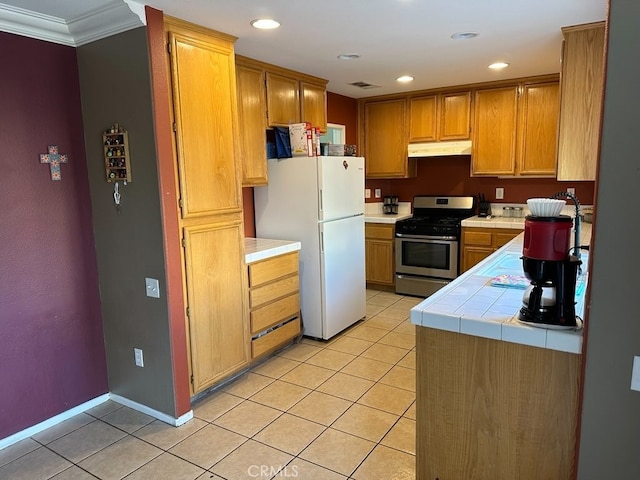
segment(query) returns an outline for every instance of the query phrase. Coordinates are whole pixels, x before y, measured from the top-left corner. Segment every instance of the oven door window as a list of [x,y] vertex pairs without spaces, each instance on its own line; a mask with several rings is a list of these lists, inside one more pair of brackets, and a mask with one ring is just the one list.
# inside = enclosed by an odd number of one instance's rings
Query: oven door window
[[457,242],[416,240],[402,239],[397,246],[399,248],[397,262],[397,271],[401,273],[448,278],[455,278],[457,274]]

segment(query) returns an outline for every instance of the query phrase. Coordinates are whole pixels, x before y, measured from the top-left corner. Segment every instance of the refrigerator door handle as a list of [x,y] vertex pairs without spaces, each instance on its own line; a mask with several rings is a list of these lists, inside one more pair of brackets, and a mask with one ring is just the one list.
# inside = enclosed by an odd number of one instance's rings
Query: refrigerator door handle
[[323,210],[323,190],[321,189],[319,189],[319,219],[321,219],[324,217],[322,216]]
[[320,253],[323,254],[324,254],[324,235],[322,231],[320,233]]

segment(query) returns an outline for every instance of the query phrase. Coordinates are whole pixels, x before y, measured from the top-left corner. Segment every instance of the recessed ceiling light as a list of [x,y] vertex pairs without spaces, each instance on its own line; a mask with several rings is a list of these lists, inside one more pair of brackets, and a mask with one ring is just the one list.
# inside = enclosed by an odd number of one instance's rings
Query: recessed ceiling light
[[406,83],[410,82],[414,80],[414,77],[406,75],[402,76],[401,76],[396,79],[397,81],[402,83]]
[[361,56],[358,54],[354,53],[351,53],[347,54],[341,54],[337,56],[338,59],[343,60],[352,60],[357,59]]
[[509,63],[501,62],[496,62],[494,63],[489,65],[488,68],[496,70],[504,69],[510,65]]
[[478,36],[478,33],[474,32],[458,32],[451,35],[452,40],[453,39],[469,39],[474,38]]
[[250,23],[254,28],[261,29],[274,29],[279,27],[280,23],[272,19],[257,19],[250,22]]

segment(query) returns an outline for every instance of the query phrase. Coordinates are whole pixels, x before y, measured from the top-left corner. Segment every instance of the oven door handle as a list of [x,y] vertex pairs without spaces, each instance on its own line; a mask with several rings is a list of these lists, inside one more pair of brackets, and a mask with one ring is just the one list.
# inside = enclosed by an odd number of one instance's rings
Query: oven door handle
[[454,241],[458,238],[454,236],[439,236],[417,235],[408,235],[404,234],[396,233],[396,237],[404,239],[431,240],[450,241]]

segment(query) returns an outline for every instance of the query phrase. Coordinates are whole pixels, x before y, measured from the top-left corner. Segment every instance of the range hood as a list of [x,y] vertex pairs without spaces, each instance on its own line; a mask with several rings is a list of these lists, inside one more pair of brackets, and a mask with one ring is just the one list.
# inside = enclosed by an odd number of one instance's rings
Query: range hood
[[472,142],[468,139],[463,141],[434,142],[426,143],[410,143],[408,147],[408,157],[431,157],[440,156],[463,155],[471,155]]

